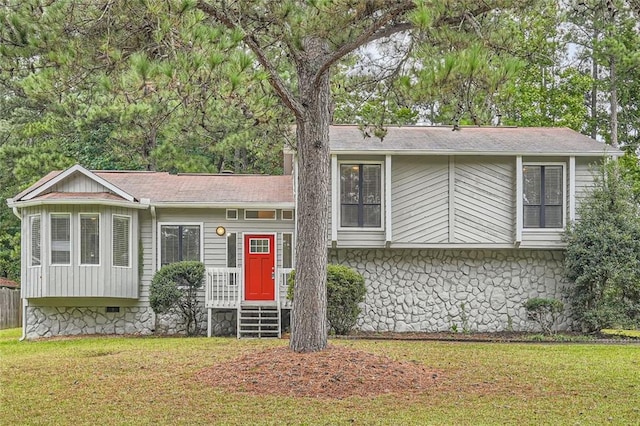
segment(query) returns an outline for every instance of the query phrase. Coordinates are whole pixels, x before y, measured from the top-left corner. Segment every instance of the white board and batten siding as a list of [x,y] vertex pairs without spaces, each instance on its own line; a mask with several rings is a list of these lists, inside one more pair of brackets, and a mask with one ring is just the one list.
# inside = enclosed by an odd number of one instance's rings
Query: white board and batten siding
[[[23,212],[26,224],[30,215],[40,214],[41,222],[41,266],[29,266],[27,257],[23,256],[23,263],[25,283],[23,297],[28,298],[51,298],[60,297],[89,298],[100,297],[136,299],[138,295],[138,211],[133,209],[93,205],[71,205],[55,206],[27,207]],[[99,213],[100,226],[99,265],[80,265],[80,231],[79,218],[81,213]],[[51,245],[50,219],[53,213],[70,214],[70,264],[52,265],[50,261]],[[112,215],[121,215],[130,217],[130,267],[114,267],[112,260]]]
[[74,173],[74,174],[52,186],[47,192],[85,193],[93,192],[95,193],[104,192],[111,192],[101,184],[81,173]]

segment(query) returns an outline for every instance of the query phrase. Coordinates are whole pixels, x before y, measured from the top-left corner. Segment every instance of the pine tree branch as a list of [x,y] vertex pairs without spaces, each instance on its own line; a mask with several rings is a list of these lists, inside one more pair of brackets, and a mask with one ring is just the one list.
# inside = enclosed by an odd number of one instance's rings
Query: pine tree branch
[[392,35],[412,28],[412,24],[408,22],[403,22],[389,26],[386,25],[415,7],[414,1],[406,1],[399,4],[393,9],[372,24],[361,34],[352,41],[341,46],[331,55],[317,71],[314,80],[316,84],[325,72],[333,65],[348,54],[365,45],[375,40],[388,37]]
[[[254,35],[249,33],[244,35],[243,40],[256,56],[259,62],[268,74],[270,82],[278,96],[287,107],[293,112],[296,117],[302,117],[304,113],[304,109],[282,79],[278,74],[276,69],[269,59],[268,59],[264,50],[260,45]],[[210,5],[206,2],[202,0],[198,0],[196,7],[212,18],[231,30],[243,29],[220,9]]]

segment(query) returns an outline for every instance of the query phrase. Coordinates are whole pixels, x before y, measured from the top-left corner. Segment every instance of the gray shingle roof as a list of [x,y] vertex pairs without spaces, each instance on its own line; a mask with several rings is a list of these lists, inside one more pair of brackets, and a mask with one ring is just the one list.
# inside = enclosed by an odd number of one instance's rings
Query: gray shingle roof
[[507,127],[463,127],[456,131],[452,131],[452,127],[432,127],[422,126],[388,127],[388,132],[382,141],[375,137],[364,137],[362,132],[356,125],[338,125],[330,127],[330,137],[331,151],[335,153],[354,153],[358,152],[402,154],[426,154],[521,155],[557,155],[600,156],[604,154],[621,155],[621,152],[570,129],[566,128],[529,128]]

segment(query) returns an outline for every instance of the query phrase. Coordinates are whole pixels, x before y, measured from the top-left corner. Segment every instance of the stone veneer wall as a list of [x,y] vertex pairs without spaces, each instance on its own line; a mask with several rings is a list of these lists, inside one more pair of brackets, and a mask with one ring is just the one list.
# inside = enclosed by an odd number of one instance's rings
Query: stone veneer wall
[[[526,310],[521,306],[531,297],[546,297],[559,299],[566,303],[565,290],[568,284],[562,279],[564,254],[561,250],[528,250],[524,249],[498,250],[453,250],[383,249],[373,250],[351,249],[335,249],[330,251],[330,262],[349,266],[359,271],[366,278],[367,294],[357,326],[361,331],[391,331],[400,332],[423,331],[469,331],[488,332],[509,330],[518,331],[531,331],[536,329],[526,317]],[[558,329],[570,329],[571,321],[566,312],[558,321]]]
[[[186,324],[178,314],[166,314],[156,315],[150,307],[121,307],[118,313],[107,313],[105,307],[72,307],[28,306],[26,320],[27,327],[26,336],[29,339],[67,335],[112,334],[127,334],[148,335],[156,332],[164,335],[185,334],[185,328]],[[212,321],[213,335],[235,335],[236,325],[236,311],[219,311],[213,313]],[[199,319],[200,335],[207,335],[207,316],[205,310]]]
[[[236,335],[236,310],[224,311],[216,311],[212,311],[212,335],[217,336]],[[186,334],[186,323],[181,316],[175,313],[168,313],[166,314],[157,315],[156,328],[156,332],[159,334],[169,335]],[[207,336],[207,311],[203,309],[198,319],[199,335]]]
[[107,313],[105,307],[62,307],[40,306],[28,306],[25,320],[27,325],[26,335],[29,339],[62,335],[97,334],[137,334],[144,335],[153,333],[155,327],[154,320],[154,313],[150,307],[121,307],[119,312]]

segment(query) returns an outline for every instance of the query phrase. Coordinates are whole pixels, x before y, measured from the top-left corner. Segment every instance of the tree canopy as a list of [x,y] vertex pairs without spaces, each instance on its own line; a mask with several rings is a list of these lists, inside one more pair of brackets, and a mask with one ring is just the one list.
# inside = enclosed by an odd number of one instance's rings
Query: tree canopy
[[[619,108],[619,143],[631,147],[637,137],[637,55],[633,51],[639,33],[631,18],[639,12],[634,1],[613,0],[602,37],[590,37],[597,15],[573,19],[574,2],[508,0],[390,1],[376,0],[292,0],[274,1],[170,0],[165,2],[113,0],[5,0],[0,10],[0,168],[1,198],[0,274],[15,275],[17,220],[5,207],[4,200],[51,170],[79,163],[91,169],[138,169],[193,172],[279,172],[282,145],[289,144],[297,151],[299,166],[297,262],[297,285],[294,301],[294,321],[291,348],[300,351],[320,350],[326,346],[325,295],[329,166],[328,126],[332,122],[355,122],[377,129],[372,133],[384,137],[384,124],[495,124],[568,126],[584,132],[593,132],[614,97]],[[567,36],[568,25],[583,29],[586,36],[579,39]],[[569,42],[578,45],[579,61],[572,61]],[[585,103],[584,94],[589,89],[595,94],[595,104]],[[598,127],[594,135],[607,138],[609,133]]]

